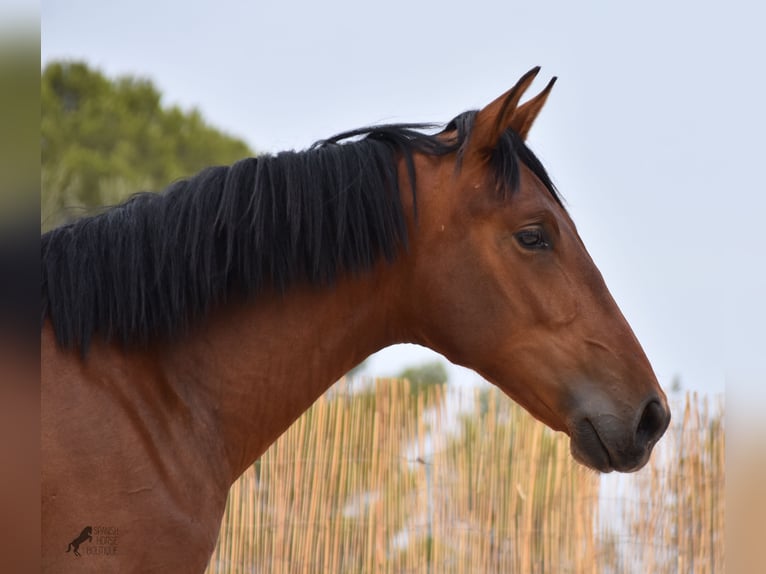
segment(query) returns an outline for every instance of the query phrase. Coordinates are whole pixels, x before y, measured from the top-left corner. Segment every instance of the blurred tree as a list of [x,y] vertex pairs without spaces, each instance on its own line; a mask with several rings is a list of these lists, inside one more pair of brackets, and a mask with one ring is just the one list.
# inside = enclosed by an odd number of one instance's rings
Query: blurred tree
[[415,395],[430,386],[448,383],[448,375],[444,364],[440,361],[433,361],[416,366],[409,367],[400,372],[396,377],[409,380],[411,392]]
[[192,175],[206,166],[228,164],[253,154],[245,142],[225,134],[208,125],[197,110],[183,111],[176,106],[162,107],[160,93],[150,80],[126,76],[112,80],[82,62],[52,62],[44,68],[41,80],[41,171],[43,228],[47,229],[78,216],[82,210],[117,203],[137,191],[158,191],[177,178]]

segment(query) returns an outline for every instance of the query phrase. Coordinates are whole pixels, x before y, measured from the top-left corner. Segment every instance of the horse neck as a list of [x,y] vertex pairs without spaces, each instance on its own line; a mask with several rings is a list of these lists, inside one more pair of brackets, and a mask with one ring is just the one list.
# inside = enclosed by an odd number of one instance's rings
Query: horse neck
[[401,339],[397,322],[397,301],[401,283],[396,278],[393,264],[381,263],[372,271],[359,276],[342,278],[334,286],[322,288],[299,287],[280,295],[259,296],[254,304],[227,304],[183,343],[175,346],[165,359],[166,371],[182,384],[196,385],[205,396],[204,402],[214,411],[222,444],[231,469],[232,481],[251,464],[333,383],[372,353]]

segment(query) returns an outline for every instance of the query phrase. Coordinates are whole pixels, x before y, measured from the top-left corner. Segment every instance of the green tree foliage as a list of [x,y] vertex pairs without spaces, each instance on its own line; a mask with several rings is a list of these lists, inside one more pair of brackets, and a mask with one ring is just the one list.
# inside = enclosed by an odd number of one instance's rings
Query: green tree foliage
[[409,367],[404,370],[396,377],[409,380],[411,392],[415,395],[430,386],[445,384],[449,378],[444,364],[440,361],[434,361],[415,366]]
[[52,62],[44,68],[41,80],[41,124],[42,216],[45,229],[79,216],[86,209],[117,203],[137,191],[158,191],[176,179],[192,175],[206,166],[228,164],[253,154],[245,142],[225,134],[207,124],[197,110],[184,111],[176,106],[163,107],[159,90],[147,79],[126,76],[111,79],[81,62]]

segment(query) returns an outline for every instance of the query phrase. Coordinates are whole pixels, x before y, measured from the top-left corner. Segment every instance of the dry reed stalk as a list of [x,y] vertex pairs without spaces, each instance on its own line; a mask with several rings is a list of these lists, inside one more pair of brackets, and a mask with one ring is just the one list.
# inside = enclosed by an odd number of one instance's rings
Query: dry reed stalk
[[[207,572],[398,572],[437,573],[492,572],[676,572],[723,573],[724,471],[723,406],[689,396],[646,470],[616,481],[612,476],[602,479],[571,461],[566,436],[549,431],[494,389],[457,397],[437,388],[415,396],[405,383],[380,380],[372,389],[354,395],[337,393],[321,398],[231,489],[217,547]],[[444,411],[449,402],[464,407],[460,414]],[[608,513],[599,512],[599,499]]]

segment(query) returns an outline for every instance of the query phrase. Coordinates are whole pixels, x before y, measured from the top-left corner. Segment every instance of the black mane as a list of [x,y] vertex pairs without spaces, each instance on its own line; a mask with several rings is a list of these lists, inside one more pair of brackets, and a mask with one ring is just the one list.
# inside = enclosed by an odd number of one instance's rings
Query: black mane
[[[456,154],[459,161],[477,112],[467,112],[453,119],[443,131],[455,131],[454,138],[439,137],[428,124],[402,124],[371,127],[340,134],[301,152],[287,152],[244,159],[232,165],[208,168],[191,178],[174,183],[160,193],[141,193],[116,207],[53,230],[42,236],[42,323],[50,319],[59,345],[86,352],[94,336],[130,347],[146,345],[155,340],[167,340],[183,332],[215,306],[235,297],[252,297],[266,289],[284,290],[296,283],[329,284],[343,272],[359,272],[370,268],[381,257],[392,261],[409,242],[398,182],[397,161],[403,158],[414,198],[417,184],[412,155],[417,152],[434,155]],[[560,203],[559,197],[544,168],[518,135],[509,130],[502,137],[490,161],[501,188],[513,191],[519,184],[519,160],[530,168]]]

